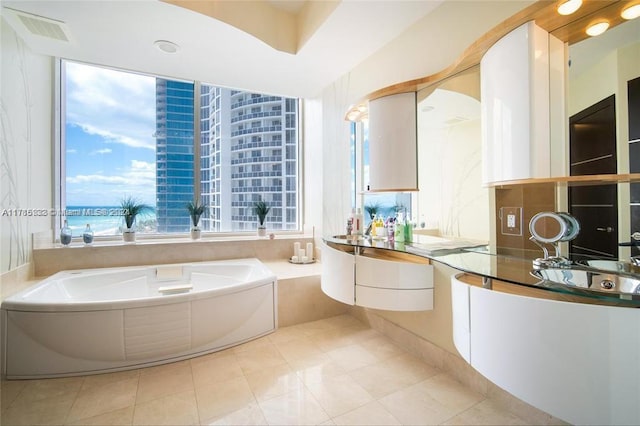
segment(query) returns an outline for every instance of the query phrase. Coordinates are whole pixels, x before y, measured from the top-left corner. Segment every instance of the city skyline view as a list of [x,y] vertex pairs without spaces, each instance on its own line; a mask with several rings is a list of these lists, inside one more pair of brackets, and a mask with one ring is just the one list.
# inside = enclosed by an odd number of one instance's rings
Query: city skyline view
[[[184,205],[193,198],[197,188],[201,199],[210,209],[203,215],[200,225],[203,230],[232,232],[255,229],[254,202],[262,199],[273,207],[266,221],[271,229],[298,229],[298,163],[297,100],[189,82],[177,81],[65,61],[66,90],[64,94],[66,118],[65,127],[65,206],[117,206],[123,197],[131,196],[155,208],[153,232],[168,233],[189,231],[190,221]],[[194,110],[198,106],[200,118],[199,134],[194,133]]]

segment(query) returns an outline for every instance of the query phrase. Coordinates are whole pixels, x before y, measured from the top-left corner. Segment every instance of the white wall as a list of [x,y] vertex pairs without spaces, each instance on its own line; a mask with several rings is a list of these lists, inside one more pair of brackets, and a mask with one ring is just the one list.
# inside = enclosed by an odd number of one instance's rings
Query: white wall
[[[0,186],[1,190],[0,209],[4,214],[6,209],[45,209],[49,211],[53,205],[52,198],[52,103],[53,91],[52,86],[53,58],[34,54],[7,24],[0,20],[1,42],[0,128],[1,164]],[[0,274],[29,263],[32,255],[31,237],[33,233],[50,230],[51,220],[49,216],[33,217],[10,216],[3,214],[0,218],[1,239]]]

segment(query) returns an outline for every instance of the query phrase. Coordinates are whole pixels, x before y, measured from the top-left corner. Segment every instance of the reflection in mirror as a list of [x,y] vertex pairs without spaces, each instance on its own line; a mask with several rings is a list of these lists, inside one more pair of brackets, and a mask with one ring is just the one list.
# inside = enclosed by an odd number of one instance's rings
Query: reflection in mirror
[[481,180],[480,80],[478,66],[458,74],[418,92],[418,159],[420,192],[416,195],[418,199],[413,211],[424,225],[424,230],[418,228],[417,233],[426,233],[488,241],[490,236],[489,203],[488,189],[482,187]]
[[[634,121],[639,121],[640,117],[634,117],[631,113],[631,91],[629,82],[640,77],[640,18],[622,23],[599,36],[584,40],[569,47],[568,90],[567,104],[568,116],[573,118],[577,125],[583,125],[584,118],[595,108],[607,99],[612,100],[610,109],[614,111],[612,139],[614,160],[612,173],[624,174],[638,172],[632,165],[634,139],[630,134]],[[594,187],[572,190],[568,197],[568,210],[581,218],[584,225],[580,237],[571,248],[572,254],[588,257],[602,257],[627,259],[635,253],[626,246],[618,247],[618,243],[630,242],[630,236],[636,228],[640,229],[640,215],[634,220],[634,209],[640,208],[632,205],[630,185],[624,182],[611,192],[614,201],[599,197],[605,188]],[[589,156],[589,148],[583,149],[576,145],[581,142],[572,131],[567,152],[577,151],[581,161],[571,165],[572,175],[602,173],[602,163],[608,161],[603,154]],[[611,221],[604,223],[604,205],[609,206]],[[598,245],[606,236],[612,242],[607,246]],[[590,141],[595,133],[591,132],[586,139]],[[589,123],[589,130],[599,123]],[[605,142],[598,138],[598,147]]]

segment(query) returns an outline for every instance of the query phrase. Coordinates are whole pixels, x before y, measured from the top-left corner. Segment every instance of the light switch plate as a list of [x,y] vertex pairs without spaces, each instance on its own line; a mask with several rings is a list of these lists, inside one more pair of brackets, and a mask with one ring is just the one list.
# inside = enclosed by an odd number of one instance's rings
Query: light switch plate
[[503,207],[500,209],[501,229],[501,233],[504,235],[522,236],[522,207]]

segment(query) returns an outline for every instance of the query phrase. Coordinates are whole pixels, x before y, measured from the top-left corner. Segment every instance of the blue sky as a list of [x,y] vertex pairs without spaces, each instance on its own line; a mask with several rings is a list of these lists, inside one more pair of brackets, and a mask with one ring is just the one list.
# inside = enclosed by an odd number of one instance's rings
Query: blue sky
[[155,205],[155,98],[155,78],[70,62],[66,62],[66,189],[67,205],[101,206],[116,205],[126,195],[131,195],[151,205]]

